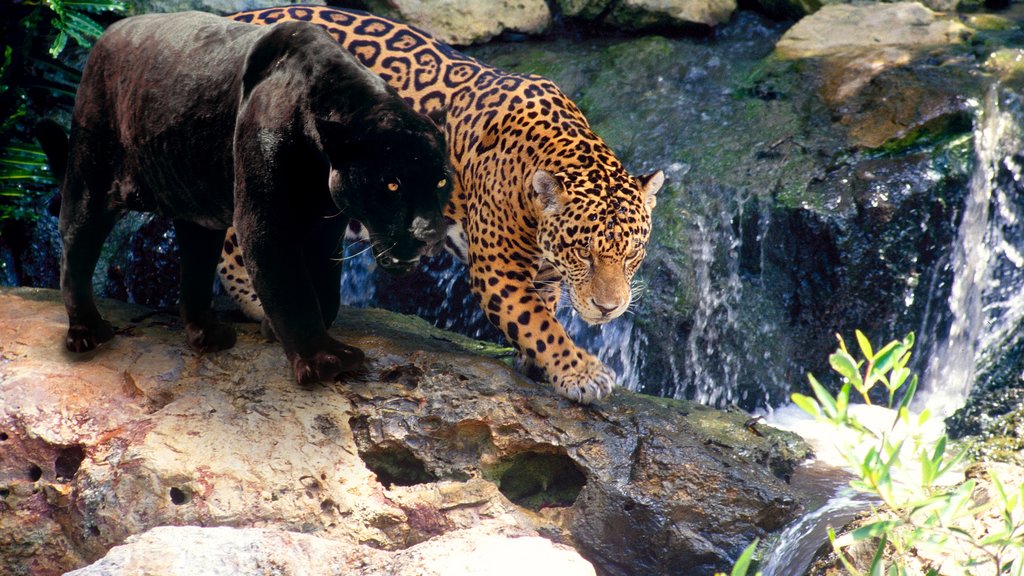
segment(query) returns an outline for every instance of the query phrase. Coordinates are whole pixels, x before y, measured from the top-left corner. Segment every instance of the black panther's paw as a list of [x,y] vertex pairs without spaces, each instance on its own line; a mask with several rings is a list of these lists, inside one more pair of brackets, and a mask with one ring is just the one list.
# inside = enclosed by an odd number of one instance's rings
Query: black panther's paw
[[295,356],[292,362],[296,380],[301,386],[308,386],[318,382],[326,382],[333,381],[340,373],[355,371],[363,366],[365,356],[362,350],[336,341],[331,341],[330,351],[321,351],[314,354],[310,357]]
[[234,347],[236,340],[236,333],[232,326],[213,319],[209,319],[201,323],[187,323],[185,327],[188,344],[194,349],[202,353],[215,352]]
[[104,320],[99,320],[91,326],[83,323],[74,323],[70,325],[67,334],[65,343],[67,350],[76,353],[81,353],[93,350],[100,344],[108,341],[112,339],[114,335],[114,330],[110,323]]

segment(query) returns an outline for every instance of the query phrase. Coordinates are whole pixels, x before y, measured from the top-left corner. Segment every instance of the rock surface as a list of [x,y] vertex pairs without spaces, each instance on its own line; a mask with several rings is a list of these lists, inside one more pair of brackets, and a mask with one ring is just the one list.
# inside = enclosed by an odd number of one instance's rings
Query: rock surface
[[841,53],[872,51],[893,47],[917,47],[940,46],[962,42],[971,30],[954,19],[941,16],[916,2],[890,3],[832,4],[801,20],[791,27],[779,41],[776,47],[777,53],[787,58],[804,58],[835,55]]
[[444,42],[455,45],[465,45],[487,41],[506,31],[535,35],[544,32],[550,26],[552,15],[545,0],[444,0],[440,2],[433,0],[370,0],[368,4],[371,12],[391,17],[414,25],[425,30]]
[[225,15],[237,12],[271,7],[289,4],[308,4],[321,5],[325,4],[325,0],[301,0],[297,1],[287,0],[135,0],[130,3],[132,13],[139,14],[158,12],[175,12],[191,10],[196,10]]
[[140,574],[158,574],[162,576],[232,576],[267,573],[268,567],[281,574],[335,574],[349,576],[374,576],[385,573],[394,576],[511,576],[525,573],[537,576],[594,576],[594,568],[569,547],[556,544],[533,533],[494,522],[485,522],[476,527],[452,532],[393,554],[367,546],[274,529],[250,528],[159,527],[128,539],[124,545],[116,546],[102,559],[84,568],[70,572],[68,576],[134,576]]
[[749,540],[778,528],[797,513],[799,506],[783,480],[807,451],[789,434],[747,428],[745,414],[714,411],[691,403],[645,398],[621,390],[600,407],[586,408],[560,400],[548,387],[527,381],[498,360],[479,353],[481,344],[430,328],[417,319],[371,310],[343,310],[336,333],[372,358],[366,372],[350,381],[306,389],[295,386],[279,346],[261,340],[256,324],[239,324],[239,345],[218,355],[199,355],[187,349],[177,318],[107,300],[100,304],[119,336],[96,352],[73,359],[60,346],[67,321],[57,293],[49,290],[1,289],[0,306],[0,553],[10,574],[56,574],[91,563],[128,538],[159,526],[217,526],[269,528],[388,551],[404,550],[440,536],[486,523],[572,545],[603,574],[659,573],[684,564],[700,574],[727,567]]
[[615,4],[604,23],[627,30],[638,30],[697,24],[708,26],[714,26],[727,22],[737,7],[736,0],[621,0]]

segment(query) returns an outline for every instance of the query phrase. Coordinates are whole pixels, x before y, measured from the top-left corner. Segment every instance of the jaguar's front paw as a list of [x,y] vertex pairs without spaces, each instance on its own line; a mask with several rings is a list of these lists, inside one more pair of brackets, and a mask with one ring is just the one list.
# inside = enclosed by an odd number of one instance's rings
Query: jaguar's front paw
[[102,319],[95,322],[90,325],[85,323],[72,323],[69,327],[67,334],[65,343],[67,350],[76,353],[81,353],[90,351],[94,349],[100,344],[108,341],[112,339],[114,335],[114,331],[112,325],[108,322]]
[[589,404],[607,397],[615,386],[616,378],[615,374],[595,357],[585,352],[578,352],[574,366],[572,362],[560,366],[561,370],[550,374],[550,378],[559,394],[574,401],[584,404]]
[[362,367],[365,357],[364,353],[359,349],[333,340],[328,351],[319,351],[310,356],[295,356],[292,361],[293,368],[297,382],[301,385],[308,386],[318,382],[324,382],[333,381],[338,374],[345,372],[350,372]]

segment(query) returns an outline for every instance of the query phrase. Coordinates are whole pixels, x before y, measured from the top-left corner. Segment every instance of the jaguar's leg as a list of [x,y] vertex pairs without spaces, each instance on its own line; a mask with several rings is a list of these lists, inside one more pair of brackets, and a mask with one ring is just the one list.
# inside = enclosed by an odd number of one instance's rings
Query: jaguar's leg
[[503,274],[500,278],[495,274],[491,263],[482,258],[471,258],[470,274],[474,292],[480,297],[481,305],[489,320],[502,331],[527,362],[531,362],[543,371],[558,393],[572,400],[586,404],[599,400],[610,394],[616,379],[615,374],[592,355],[575,345],[556,318],[548,304],[532,283],[537,272],[510,261],[503,264]]
[[[533,282],[534,289],[552,316],[556,313],[562,292],[561,279],[561,274],[544,261],[539,269]],[[528,376],[536,380],[543,380],[545,371],[530,357],[520,354],[517,360],[517,368]]]

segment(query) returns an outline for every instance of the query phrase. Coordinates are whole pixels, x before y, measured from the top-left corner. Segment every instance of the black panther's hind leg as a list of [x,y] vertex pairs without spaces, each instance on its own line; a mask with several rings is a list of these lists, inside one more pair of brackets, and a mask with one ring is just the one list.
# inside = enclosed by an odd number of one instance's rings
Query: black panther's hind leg
[[61,265],[61,290],[69,321],[65,345],[69,351],[79,353],[93,350],[100,344],[113,338],[114,333],[110,324],[102,318],[95,304],[92,283],[92,278],[103,245],[117,218],[117,214],[107,211],[102,201],[89,202],[90,194],[76,174],[68,182],[64,190],[59,222],[59,229],[63,247]]
[[174,220],[174,226],[180,251],[181,267],[181,285],[180,310],[188,342],[194,348],[202,352],[218,351],[234,346],[237,337],[232,326],[219,322],[210,307],[214,277],[224,238],[224,231],[207,229],[188,221]]

